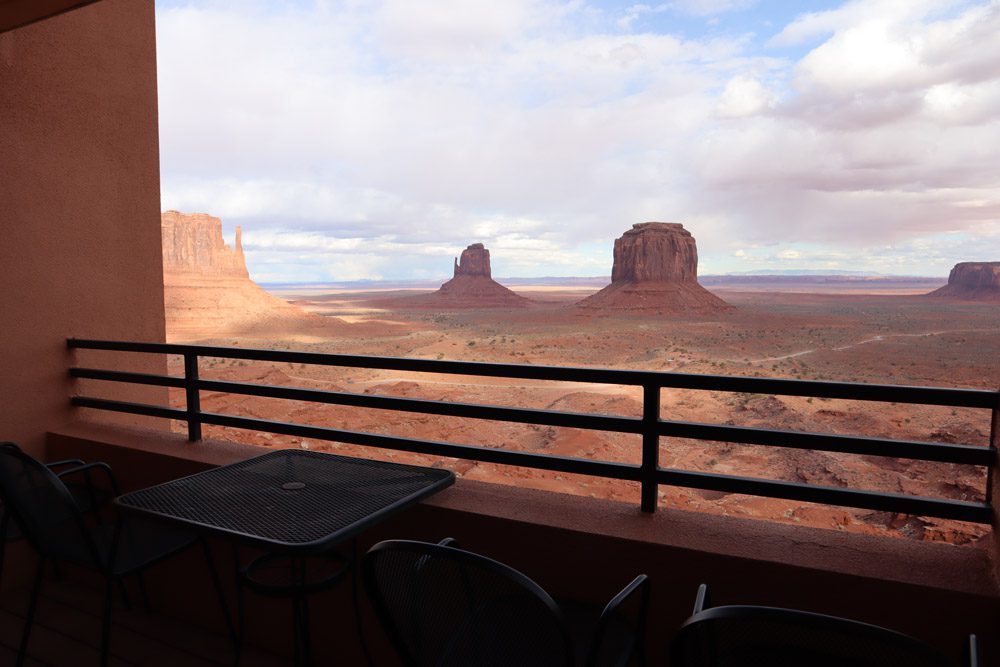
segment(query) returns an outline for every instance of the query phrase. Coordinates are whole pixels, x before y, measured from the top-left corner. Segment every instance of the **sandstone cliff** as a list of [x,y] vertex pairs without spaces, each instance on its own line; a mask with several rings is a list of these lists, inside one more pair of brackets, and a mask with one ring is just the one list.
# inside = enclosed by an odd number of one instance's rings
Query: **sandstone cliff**
[[615,241],[612,283],[600,291],[580,302],[577,307],[590,310],[642,314],[675,314],[729,311],[731,306],[699,285],[697,281],[697,251],[694,237],[678,223],[646,222],[636,224]]
[[521,296],[492,280],[489,250],[480,242],[468,246],[455,261],[453,278],[443,284],[436,292],[403,298],[373,302],[373,305],[398,308],[460,309],[491,308],[523,308],[531,305],[531,300]]
[[161,215],[164,276],[164,293],[167,339],[171,341],[193,340],[232,335],[263,335],[304,333],[321,336],[330,334],[330,328],[342,323],[304,312],[299,308],[267,293],[249,278],[242,246],[242,232],[237,226],[235,248],[227,247],[222,236],[221,219],[204,214],[187,214],[168,210]]
[[955,265],[951,271],[946,285],[928,294],[928,296],[973,300],[1000,301],[1000,262],[964,262]]

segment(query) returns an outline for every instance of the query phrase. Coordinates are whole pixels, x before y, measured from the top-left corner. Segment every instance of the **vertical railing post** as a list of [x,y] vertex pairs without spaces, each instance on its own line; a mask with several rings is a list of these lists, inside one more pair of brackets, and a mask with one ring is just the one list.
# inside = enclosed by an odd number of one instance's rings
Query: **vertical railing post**
[[660,385],[645,384],[643,389],[642,446],[641,473],[641,511],[649,513],[655,512],[657,504],[658,485],[656,475],[659,464],[659,434],[657,428],[660,416]]
[[188,431],[188,440],[192,442],[201,440],[200,395],[198,384],[199,377],[198,370],[198,357],[196,353],[186,352],[184,356],[186,404]]
[[[995,540],[1000,540],[1000,504],[1000,499],[993,497],[998,489],[998,476],[1000,476],[1000,463],[997,459],[1000,446],[1000,388],[998,388],[992,411],[989,446],[993,454],[992,464],[987,472],[986,495],[986,502],[991,506],[993,513],[993,522],[992,527]],[[998,543],[998,555],[1000,555],[1000,543]]]

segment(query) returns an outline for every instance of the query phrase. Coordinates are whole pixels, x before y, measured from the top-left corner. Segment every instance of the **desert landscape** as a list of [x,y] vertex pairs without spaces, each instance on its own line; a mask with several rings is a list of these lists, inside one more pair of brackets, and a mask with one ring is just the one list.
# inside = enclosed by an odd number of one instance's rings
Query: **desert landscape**
[[[248,279],[242,249],[225,247],[217,218],[186,223],[187,215],[169,212],[170,235],[165,234],[165,282],[169,340],[348,354],[935,386],[995,389],[1000,375],[1000,303],[985,275],[998,275],[990,264],[953,271],[948,289],[926,295],[944,285],[944,279],[869,280],[829,277],[717,277],[699,286],[694,238],[681,225],[636,224],[616,242],[611,282],[604,287],[583,281],[505,287],[491,277],[488,248],[473,243],[457,259],[447,289],[355,288],[326,286],[286,286],[266,292]],[[987,411],[719,392],[664,390],[660,404],[663,419],[988,446],[991,425]],[[640,390],[619,386],[527,381],[215,359],[204,359],[202,377],[381,395],[631,416],[641,413]],[[987,482],[982,468],[899,459],[662,438],[661,466],[965,500],[983,500]],[[638,462],[639,436],[205,393],[203,410],[448,442],[606,460]],[[975,544],[990,528],[976,524],[661,486],[659,506],[958,544]],[[638,503],[638,484],[457,460],[434,460],[422,455],[207,426],[204,434],[269,447],[297,447],[446,466],[465,478]],[[171,372],[181,373],[181,360],[173,359]]]

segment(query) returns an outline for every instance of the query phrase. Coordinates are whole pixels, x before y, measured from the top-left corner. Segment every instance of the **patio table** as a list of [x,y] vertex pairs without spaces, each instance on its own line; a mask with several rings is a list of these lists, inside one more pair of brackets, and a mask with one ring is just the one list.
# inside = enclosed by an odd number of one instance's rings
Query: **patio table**
[[[300,563],[303,557],[330,553],[331,549],[399,511],[447,487],[454,483],[454,474],[449,470],[370,460],[298,449],[278,450],[120,496],[114,501],[121,510],[185,527],[204,535],[265,550],[269,558],[284,555]],[[240,633],[235,632],[227,609],[227,623],[239,650],[242,632],[242,583],[240,589]],[[294,593],[296,614],[307,616],[303,602],[306,592]],[[308,657],[308,623],[305,619],[304,636],[295,638]],[[360,628],[357,595],[356,568],[352,567],[355,614]],[[354,540],[353,547],[355,561],[358,548]],[[301,647],[296,643],[297,659]]]
[[364,459],[298,449],[270,451],[259,456],[123,495],[115,503],[123,510],[185,526],[200,533],[235,541],[269,551],[303,555],[322,552],[351,538],[402,509],[445,488],[454,482],[454,474],[448,470]]

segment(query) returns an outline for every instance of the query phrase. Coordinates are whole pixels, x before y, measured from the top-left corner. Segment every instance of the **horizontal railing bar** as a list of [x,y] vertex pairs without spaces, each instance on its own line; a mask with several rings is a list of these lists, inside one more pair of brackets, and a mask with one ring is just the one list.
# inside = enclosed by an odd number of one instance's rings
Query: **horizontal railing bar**
[[[562,412],[358,394],[224,381],[200,380],[196,383],[201,390],[359,407],[553,426],[626,433],[642,433],[641,419],[629,417]],[[791,431],[674,421],[661,421],[658,428],[661,436],[890,457],[971,465],[990,466],[995,463],[996,452],[988,447]],[[184,387],[184,379],[175,377],[80,368],[72,368],[69,373],[74,377],[177,387]]]
[[658,386],[666,388],[797,396],[991,409],[997,404],[998,391],[872,384],[693,374],[645,371],[450,361],[334,354],[179,344],[68,339],[67,344],[70,348],[170,354],[195,354],[200,356],[291,363],[491,377],[641,386]]
[[635,481],[639,479],[639,465],[594,460],[571,457],[561,457],[525,452],[382,435],[253,418],[203,412],[200,419],[203,423],[268,432],[305,438],[347,443],[366,446],[425,454],[585,475]]
[[185,387],[185,382],[183,378],[171,376],[95,369],[87,368],[73,367],[68,370],[71,377],[141,384],[158,386]]
[[642,425],[638,418],[608,415],[600,415],[450,402],[305,389],[270,385],[259,385],[228,381],[198,380],[197,385],[201,390],[359,407],[469,418],[627,433],[641,433]]
[[967,502],[890,493],[837,488],[781,481],[670,469],[659,469],[657,475],[658,483],[685,487],[834,505],[981,523],[992,523],[992,509],[988,504]]
[[675,421],[662,421],[659,425],[659,434],[664,436],[801,449],[869,455],[983,466],[993,466],[996,460],[996,451],[986,446],[960,445],[942,443],[898,440],[860,436],[851,436],[734,426]]
[[[390,436],[205,412],[199,415],[199,422],[230,427],[425,454],[639,482],[640,470],[638,465],[539,454]],[[983,523],[991,523],[993,513],[989,505],[924,497],[836,488],[781,481],[660,468],[656,472],[657,483],[669,485],[860,508]],[[72,397],[74,406],[182,420],[188,418],[187,411],[150,405],[84,397]]]
[[185,410],[145,404],[76,396],[71,398],[71,404],[77,407],[81,407],[113,411],[132,414],[145,415],[185,421],[188,419],[188,414]]

